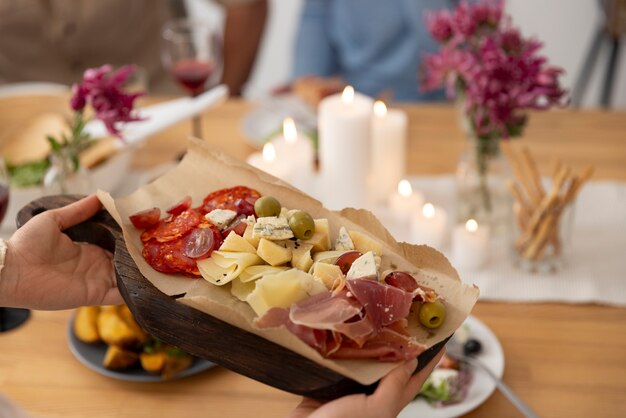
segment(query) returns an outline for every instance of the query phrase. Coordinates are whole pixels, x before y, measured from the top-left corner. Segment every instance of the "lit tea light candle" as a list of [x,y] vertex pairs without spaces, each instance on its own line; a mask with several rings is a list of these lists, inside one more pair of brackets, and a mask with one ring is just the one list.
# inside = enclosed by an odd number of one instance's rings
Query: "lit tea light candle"
[[340,209],[346,207],[364,208],[369,201],[368,186],[370,167],[371,141],[371,119],[373,103],[371,98],[355,92],[351,86],[347,86],[341,94],[337,94],[326,97],[320,102],[318,113],[320,174],[319,179],[320,194],[325,205],[332,209]]
[[488,251],[490,231],[488,226],[479,225],[475,219],[470,219],[464,224],[456,225],[452,233],[452,258],[455,265],[459,268],[469,270],[474,270],[478,269],[484,265],[488,257]]
[[373,201],[377,203],[384,202],[393,193],[394,189],[405,173],[406,138],[408,121],[406,113],[397,109],[388,109],[383,101],[375,101],[373,111],[374,115],[372,119],[372,154],[371,165],[372,177],[371,188]]
[[276,150],[276,159],[283,165],[288,165],[293,166],[293,177],[289,180],[294,186],[305,191],[309,188],[313,176],[314,150],[310,139],[307,137],[298,133],[295,122],[292,118],[285,118],[283,122],[283,134],[275,138],[271,141]]
[[425,244],[435,248],[440,248],[445,242],[447,216],[445,210],[430,203],[425,203],[421,211],[415,214],[411,219],[411,233],[412,241],[417,244]]
[[390,209],[393,211],[395,217],[403,223],[407,223],[411,219],[411,215],[419,211],[423,203],[423,198],[422,194],[416,191],[413,191],[412,187],[409,181],[403,178],[397,185],[397,192],[391,195],[389,202]]
[[270,141],[263,146],[262,153],[255,153],[249,156],[247,160],[247,163],[269,174],[288,182],[292,171],[291,167],[277,160],[275,147]]

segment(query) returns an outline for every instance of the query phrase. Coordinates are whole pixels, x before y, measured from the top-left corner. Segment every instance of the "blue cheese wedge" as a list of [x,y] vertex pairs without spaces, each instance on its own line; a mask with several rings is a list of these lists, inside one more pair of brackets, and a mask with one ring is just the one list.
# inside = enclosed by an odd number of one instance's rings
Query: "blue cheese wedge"
[[205,215],[205,218],[216,226],[221,230],[226,229],[230,223],[234,220],[237,215],[237,212],[231,210],[219,209],[215,209]]
[[340,227],[339,234],[335,242],[335,250],[355,250],[354,244],[350,236],[345,227]]
[[276,241],[290,239],[294,237],[294,235],[290,227],[286,218],[276,217],[262,217],[258,218],[253,228],[253,238],[263,238],[269,240]]
[[347,279],[351,279],[368,277],[377,278],[377,267],[375,257],[373,252],[369,251],[358,258],[353,262],[346,276]]

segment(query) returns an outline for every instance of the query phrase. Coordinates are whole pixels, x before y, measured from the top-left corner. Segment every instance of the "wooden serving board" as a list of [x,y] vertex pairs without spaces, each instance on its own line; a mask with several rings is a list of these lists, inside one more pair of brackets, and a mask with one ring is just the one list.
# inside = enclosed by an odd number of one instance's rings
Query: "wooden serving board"
[[[139,323],[146,331],[165,342],[175,345],[196,356],[203,358],[258,381],[289,392],[317,399],[332,399],[352,393],[372,393],[377,384],[364,386],[281,346],[180,303],[156,289],[140,272],[127,250],[120,227],[106,211],[102,210],[89,220],[63,231],[74,241],[95,244],[113,253],[118,286],[124,299]],[[47,210],[64,206],[78,200],[80,196],[71,195],[46,196],[32,202],[20,210],[16,220],[18,228],[25,224],[32,217]],[[418,370],[430,361],[447,341],[443,341],[418,356],[419,363]]]

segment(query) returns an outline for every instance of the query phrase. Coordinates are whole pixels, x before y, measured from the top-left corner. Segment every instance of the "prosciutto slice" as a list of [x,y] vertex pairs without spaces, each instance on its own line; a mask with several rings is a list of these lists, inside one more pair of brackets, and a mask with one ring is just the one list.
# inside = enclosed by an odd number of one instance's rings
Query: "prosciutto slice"
[[269,309],[262,317],[255,319],[255,325],[261,328],[270,328],[284,326],[293,334],[308,345],[314,348],[319,352],[323,354],[328,352],[326,344],[327,334],[326,330],[321,330],[293,323],[289,318],[289,310],[284,308],[274,308]]
[[323,329],[334,329],[335,325],[349,320],[360,313],[362,309],[361,305],[357,300],[346,297],[346,292],[342,292],[334,296],[329,292],[322,292],[292,306],[288,317],[296,324]]
[[384,328],[375,336],[371,338],[361,347],[353,345],[347,344],[342,345],[338,350],[328,356],[339,359],[366,359],[370,358],[382,361],[399,361],[408,360],[416,357],[425,350],[425,347],[412,341],[406,336],[396,332],[389,328]]
[[346,281],[348,289],[361,304],[364,308],[366,315],[376,331],[380,330],[385,326],[397,321],[408,316],[413,298],[412,294],[401,289],[369,279],[351,279]]

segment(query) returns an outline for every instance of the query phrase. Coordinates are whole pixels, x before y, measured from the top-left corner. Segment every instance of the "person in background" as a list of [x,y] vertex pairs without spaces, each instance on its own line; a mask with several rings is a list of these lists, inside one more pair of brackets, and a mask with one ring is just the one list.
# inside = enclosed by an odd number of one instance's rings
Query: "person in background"
[[[174,93],[179,91],[161,65],[161,29],[166,20],[186,15],[183,0],[82,0],[0,0],[0,84],[33,81],[44,81],[70,85],[80,80],[85,69],[109,63],[115,66],[134,64],[145,70],[149,93]],[[267,0],[214,0],[225,7],[224,50],[224,63],[223,82],[228,85],[233,95],[239,95],[249,76],[264,29],[268,9]]]
[[[73,242],[63,231],[90,218],[102,208],[95,194],[67,206],[44,212],[32,218],[7,241],[0,240],[0,306],[45,310],[68,309],[86,305],[101,305],[122,304],[123,300],[117,287],[111,254],[98,246]],[[383,378],[375,392],[368,396],[361,394],[346,396],[325,404],[311,399],[305,399],[289,414],[288,418],[320,417],[333,418],[384,418],[396,416],[415,396],[443,353],[443,349],[423,370],[413,376],[418,361],[414,360],[403,363]],[[28,417],[22,411],[0,395],[0,416]]]
[[443,91],[421,93],[418,87],[418,74],[422,53],[435,52],[438,46],[430,36],[424,23],[424,12],[453,6],[457,2],[453,0],[344,0],[340,1],[326,0],[305,0],[294,52],[293,80],[313,75],[325,77],[338,76],[361,92],[372,97],[380,97],[397,101],[423,101],[440,100],[444,98]]

